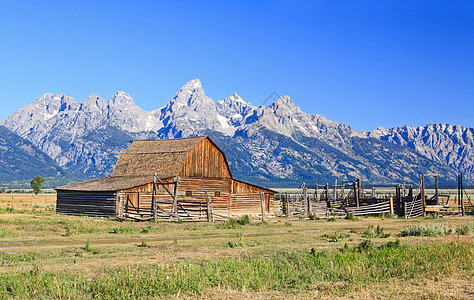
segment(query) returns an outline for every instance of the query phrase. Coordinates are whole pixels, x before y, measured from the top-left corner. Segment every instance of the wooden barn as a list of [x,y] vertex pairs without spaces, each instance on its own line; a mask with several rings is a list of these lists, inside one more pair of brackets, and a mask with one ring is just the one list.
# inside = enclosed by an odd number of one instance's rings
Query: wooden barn
[[181,139],[157,140],[137,140],[132,142],[131,146],[122,153],[111,176],[73,184],[57,188],[57,213],[64,214],[136,219],[172,219],[177,218],[195,220],[218,217],[237,216],[247,214],[253,216],[274,214],[273,206],[275,191],[238,180],[233,178],[224,152],[207,136]]

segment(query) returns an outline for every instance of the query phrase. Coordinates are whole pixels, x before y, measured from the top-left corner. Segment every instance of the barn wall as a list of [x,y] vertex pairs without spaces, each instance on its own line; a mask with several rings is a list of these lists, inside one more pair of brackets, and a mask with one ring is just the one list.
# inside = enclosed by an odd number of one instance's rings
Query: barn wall
[[266,189],[256,186],[237,180],[233,180],[233,192],[234,194],[247,193],[258,193],[262,192],[269,193],[270,191]]
[[223,154],[220,150],[211,143],[208,139],[204,139],[192,149],[188,153],[185,160],[184,165],[180,172],[181,176],[187,177],[230,178],[231,174]]
[[[125,203],[131,204],[135,207],[144,210],[151,210],[152,204],[152,199],[153,183],[151,183],[140,186],[123,190],[120,193],[124,198]],[[157,183],[155,194],[158,202],[171,202],[173,199],[166,190],[163,185],[158,185]],[[159,204],[159,206],[164,208],[171,211],[171,204]],[[168,179],[163,179],[162,182],[173,182],[175,178],[170,178]],[[173,193],[173,184],[166,187]],[[120,209],[124,210],[123,205]]]
[[[207,202],[207,196],[211,197],[213,210],[215,213],[228,215],[230,212],[229,208],[231,204],[230,202],[231,180],[228,179],[198,178],[180,178],[180,182],[178,186],[178,199],[182,201],[188,201]],[[191,192],[192,196],[187,196],[185,192]]]
[[116,192],[92,192],[66,191],[58,190],[57,195],[57,199],[56,212],[59,214],[104,217],[116,217]]
[[274,203],[274,192],[260,187],[256,186],[240,181],[236,180],[232,180],[233,191],[232,200],[231,198],[232,206],[231,210],[237,214],[261,214],[261,204],[260,193],[263,192],[265,201],[264,207],[267,214],[272,216],[274,213],[273,207]]
[[[260,194],[254,193],[241,193],[239,194],[231,194],[231,210],[233,215],[242,215],[246,214],[251,215],[261,215],[261,203]],[[266,215],[273,216],[274,212],[273,208],[274,196],[265,192],[264,197],[265,202],[264,207]]]
[[[213,211],[218,214],[233,216],[237,216],[246,214],[251,215],[261,215],[261,207],[260,192],[264,192],[266,215],[274,215],[273,207],[274,203],[274,193],[266,189],[257,187],[246,183],[226,178],[204,178],[180,177],[179,182],[177,196],[178,201],[207,203],[207,196],[211,196]],[[125,190],[120,193],[126,197],[125,199],[133,204],[133,206],[142,209],[151,211],[152,197],[152,183],[145,185]],[[170,212],[172,211],[172,202],[173,198],[167,193],[163,187],[157,185],[156,198],[158,203],[159,207],[164,210]],[[173,192],[173,186],[168,186],[172,194]],[[173,181],[173,179],[166,179],[165,182]],[[234,188],[234,193],[231,192]]]

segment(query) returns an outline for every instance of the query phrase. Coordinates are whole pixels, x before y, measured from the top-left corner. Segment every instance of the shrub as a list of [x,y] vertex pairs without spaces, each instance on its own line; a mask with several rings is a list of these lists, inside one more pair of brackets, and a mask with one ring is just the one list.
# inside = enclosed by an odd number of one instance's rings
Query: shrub
[[252,223],[252,226],[264,226],[268,225],[268,222],[266,221],[262,221],[260,222],[256,222]]
[[100,253],[100,250],[98,249],[94,249],[90,247],[90,244],[89,240],[87,240],[85,245],[82,249],[87,252],[89,253],[96,254]]
[[380,246],[380,249],[391,249],[389,248],[397,249],[401,247],[401,244],[399,239],[394,240],[396,241],[389,241],[387,244]]
[[375,247],[371,241],[367,239],[362,242],[357,246],[357,250],[362,253],[363,252],[370,252],[375,250]]
[[408,236],[426,236],[430,237],[454,234],[455,233],[459,235],[468,235],[474,233],[474,226],[471,224],[465,224],[467,225],[462,225],[450,227],[442,225],[426,226],[425,225],[411,226],[405,228],[401,231],[399,235],[403,237]]
[[368,239],[373,238],[387,238],[390,234],[385,233],[383,229],[383,228],[378,225],[376,229],[374,229],[373,225],[369,225],[366,231],[365,230],[362,234],[363,237]]
[[237,222],[240,225],[247,225],[251,223],[251,220],[249,216],[247,215],[242,216],[239,220],[238,218]]
[[142,239],[141,243],[136,246],[138,247],[142,247],[146,248],[151,247]]
[[65,229],[66,231],[64,235],[66,237],[70,237],[72,234],[72,232],[69,226],[66,226]]
[[221,227],[228,229],[235,229],[237,227],[238,223],[236,219],[229,219],[223,223],[222,226],[218,226]]
[[331,217],[326,220],[329,222],[335,222],[336,220],[336,218],[332,217]]
[[427,213],[425,217],[425,219],[435,219],[439,218],[438,214],[436,213]]
[[354,213],[349,212],[345,217],[345,219],[350,220],[354,220],[355,218],[353,214]]
[[120,234],[124,232],[119,228],[114,228],[110,231],[109,232],[109,233],[118,234]]
[[342,234],[338,234],[336,231],[333,235],[328,235],[326,234],[322,236],[326,239],[328,240],[326,241],[333,242],[338,242],[343,239],[343,235]]
[[150,232],[151,228],[150,224],[149,226],[145,227],[142,228],[140,232],[141,233],[142,233],[146,234]]
[[473,226],[469,225],[460,225],[460,226],[456,228],[455,232],[459,235],[467,235],[473,232],[474,230]]
[[229,241],[226,243],[226,247],[230,248],[234,248],[239,246],[237,245],[239,244],[235,243]]

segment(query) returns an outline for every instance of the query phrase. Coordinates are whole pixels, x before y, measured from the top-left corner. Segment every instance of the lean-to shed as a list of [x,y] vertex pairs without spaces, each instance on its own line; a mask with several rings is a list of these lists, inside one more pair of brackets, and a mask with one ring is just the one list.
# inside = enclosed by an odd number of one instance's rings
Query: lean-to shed
[[193,138],[158,140],[135,140],[120,156],[111,176],[73,184],[57,188],[57,213],[75,215],[144,219],[154,217],[177,217],[195,219],[206,215],[209,202],[214,214],[223,216],[254,215],[261,214],[263,206],[265,214],[273,215],[274,191],[238,180],[233,178],[224,152],[208,137],[195,137]]

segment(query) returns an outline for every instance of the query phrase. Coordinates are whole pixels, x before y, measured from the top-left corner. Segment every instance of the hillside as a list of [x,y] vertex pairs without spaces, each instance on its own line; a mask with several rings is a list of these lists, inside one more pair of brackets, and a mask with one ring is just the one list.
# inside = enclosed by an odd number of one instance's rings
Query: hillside
[[17,180],[27,180],[39,175],[45,177],[60,177],[69,175],[69,173],[65,171],[53,160],[34,145],[31,142],[20,137],[3,126],[0,126],[0,182],[5,182]]

